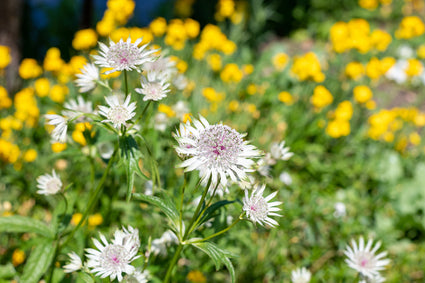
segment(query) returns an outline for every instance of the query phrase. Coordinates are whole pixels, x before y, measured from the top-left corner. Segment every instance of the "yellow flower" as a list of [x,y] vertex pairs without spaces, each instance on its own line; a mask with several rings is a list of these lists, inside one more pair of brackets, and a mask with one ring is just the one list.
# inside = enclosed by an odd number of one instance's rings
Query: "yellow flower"
[[417,50],[417,56],[421,59],[425,59],[425,44],[422,44],[422,46],[421,44]]
[[338,120],[338,119],[329,122],[326,128],[326,133],[333,138],[338,138],[344,136],[346,136],[350,134],[350,123],[346,120]]
[[242,80],[243,76],[243,74],[242,72],[236,64],[232,63],[228,64],[227,64],[221,72],[220,75],[221,80],[224,82],[236,82],[236,83]]
[[5,140],[0,138],[0,159],[8,163],[14,163],[17,161],[20,154],[21,153],[19,148],[17,145]]
[[12,100],[9,98],[7,90],[4,87],[0,86],[0,109],[7,108],[9,108],[12,104]]
[[26,256],[24,251],[19,249],[15,249],[12,255],[12,263],[15,267],[21,264],[25,261],[26,257]]
[[353,109],[352,105],[350,101],[344,101],[340,103],[339,104],[336,109],[334,115],[335,113],[335,119],[338,120],[350,120],[353,114]]
[[254,84],[252,83],[248,85],[247,90],[246,90],[249,95],[254,95],[257,91],[257,86]]
[[163,35],[166,31],[167,27],[167,23],[165,19],[161,17],[159,17],[155,19],[149,24],[149,27],[154,36],[159,37]]
[[48,49],[43,64],[43,66],[46,71],[50,71],[55,72],[59,71],[65,63],[61,58],[60,50],[55,47],[51,47],[53,48]]
[[110,10],[113,14],[114,18],[119,24],[123,25],[126,23],[133,13],[135,6],[135,2],[132,0],[108,0],[107,3],[108,10]]
[[381,75],[383,75],[381,64],[380,60],[375,57],[374,57],[370,59],[366,66],[366,74],[369,78],[373,79],[377,79],[380,78]]
[[371,35],[371,41],[373,46],[379,51],[385,51],[392,40],[392,38],[390,34],[384,31],[377,29],[379,30],[374,30]]
[[288,92],[287,91],[283,91],[279,93],[278,97],[279,101],[280,101],[286,104],[287,105],[292,105],[293,103],[293,99],[292,95]]
[[412,132],[409,136],[409,140],[411,144],[415,145],[419,145],[421,143],[421,139],[420,135],[416,132]]
[[421,127],[425,126],[425,114],[423,113],[417,113],[418,114],[414,117],[413,121],[414,123],[417,127]]
[[10,49],[8,46],[0,45],[0,69],[3,69],[7,67],[10,63],[12,59],[11,55],[10,54]]
[[225,18],[230,18],[233,14],[235,11],[235,4],[233,0],[219,0],[218,4],[217,5],[217,12],[220,19],[220,17]]
[[224,54],[229,55],[233,54],[237,48],[236,44],[232,41],[230,40],[225,40],[221,46],[221,50]]
[[351,48],[349,39],[348,41],[347,39],[349,38],[350,34],[347,23],[343,22],[337,22],[331,27],[330,32],[330,37],[332,44],[333,48],[336,52],[341,53]]
[[365,9],[371,10],[375,10],[378,6],[378,0],[359,0],[358,2],[359,6]]
[[254,66],[251,64],[246,64],[242,66],[242,71],[244,75],[248,75],[252,74],[254,70]]
[[354,99],[359,103],[365,103],[372,99],[373,95],[372,91],[371,90],[368,86],[362,85],[358,86],[357,86],[353,89]]
[[71,225],[76,226],[79,224],[82,219],[82,216],[84,216],[80,213],[74,213],[72,216],[71,221]]
[[219,54],[215,53],[209,55],[207,61],[209,65],[213,71],[219,71],[221,69],[222,65],[221,56]]
[[65,97],[69,92],[69,90],[67,86],[63,85],[54,85],[51,89],[49,96],[52,100],[53,101],[58,103],[62,103],[65,101]]
[[201,271],[197,270],[193,270],[189,272],[187,276],[187,280],[193,283],[204,283],[206,282],[206,278]]
[[78,31],[77,31],[74,36],[72,43],[73,48],[77,50],[86,50],[91,48],[97,45],[97,42],[98,38],[96,32],[92,29],[83,29]]
[[50,90],[50,84],[48,79],[46,78],[39,78],[41,79],[37,79],[34,84],[35,90],[38,96],[40,97],[44,97],[48,95]]
[[231,112],[235,112],[238,111],[240,106],[238,101],[237,100],[233,100],[229,102],[228,108]]
[[158,111],[163,113],[167,115],[169,117],[175,117],[176,113],[175,112],[170,106],[163,104],[159,104],[158,107]]
[[106,72],[112,69],[113,68],[101,68],[100,73],[100,77],[105,80],[105,79],[116,78],[121,74],[121,71],[116,71],[112,73],[106,74],[104,73]]
[[404,18],[403,18],[398,28],[395,33],[395,37],[403,39],[408,39],[422,35],[425,31],[425,26],[421,19],[419,17],[415,16],[408,16]]
[[101,214],[99,213],[95,213],[97,214],[91,215],[88,218],[88,225],[94,227],[102,224],[103,222],[103,218]]
[[313,95],[310,99],[310,101],[315,107],[320,109],[332,103],[333,99],[333,97],[331,93],[324,86],[320,85],[316,86],[314,90]]
[[102,36],[107,36],[114,30],[115,26],[115,22],[113,18],[114,17],[105,17],[104,15],[104,18],[96,24],[96,31]]
[[351,62],[346,66],[345,71],[346,76],[354,80],[357,80],[361,78],[365,73],[365,69],[363,65],[359,62]]
[[321,82],[325,79],[325,75],[321,72],[321,68],[320,63],[316,55],[312,52],[309,52],[302,56],[295,56],[293,64],[291,68],[291,72],[301,81],[311,79],[317,82]]
[[200,26],[199,22],[189,18],[186,18],[184,22],[185,31],[189,38],[196,38],[199,34],[200,30]]
[[273,58],[273,64],[276,70],[281,71],[285,68],[288,62],[289,58],[290,57],[286,54],[282,52],[281,53],[277,53]]
[[51,146],[53,152],[58,153],[64,151],[66,149],[67,145],[66,143],[61,143],[55,142],[57,143],[52,143]]
[[225,97],[224,93],[220,92],[216,92],[213,88],[209,87],[205,88],[202,91],[203,96],[210,102],[217,103],[223,101]]
[[87,62],[87,60],[85,57],[77,55],[72,57],[69,62],[69,66],[71,67],[72,71],[73,74],[77,74],[81,73],[81,70]]
[[372,110],[376,109],[376,102],[374,100],[371,100],[367,101],[365,105],[367,109]]
[[419,60],[415,59],[408,59],[408,66],[405,72],[408,76],[412,76],[411,77],[420,75],[423,71],[423,66],[421,62]]
[[42,74],[42,68],[40,67],[35,59],[27,58],[21,62],[19,69],[19,74],[21,78],[26,79],[36,78]]
[[37,157],[37,151],[33,149],[30,149],[25,152],[23,157],[24,161],[29,162],[33,162]]
[[188,64],[183,60],[178,60],[177,65],[176,63],[176,67],[180,74],[181,73],[185,73],[188,67]]

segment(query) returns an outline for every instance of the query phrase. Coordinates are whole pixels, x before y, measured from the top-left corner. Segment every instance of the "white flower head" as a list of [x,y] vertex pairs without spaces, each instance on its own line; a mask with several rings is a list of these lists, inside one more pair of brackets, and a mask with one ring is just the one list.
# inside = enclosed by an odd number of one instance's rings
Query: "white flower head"
[[248,190],[245,190],[245,196],[243,200],[243,209],[246,213],[247,217],[254,223],[258,223],[263,226],[265,224],[266,224],[272,227],[279,225],[275,220],[268,216],[276,216],[281,217],[281,215],[276,213],[282,209],[275,207],[283,203],[278,201],[272,202],[268,202],[277,195],[277,191],[274,192],[267,197],[263,197],[263,193],[266,185],[258,185],[249,198]]
[[100,234],[101,242],[96,239],[92,240],[97,249],[91,249],[93,248],[86,249],[86,255],[88,259],[87,265],[96,276],[100,276],[101,278],[105,278],[109,276],[111,280],[117,279],[120,283],[122,281],[123,277],[122,273],[133,274],[135,269],[130,263],[140,256],[137,256],[138,248],[134,241],[135,237],[132,231],[120,231],[115,234],[115,238],[110,244],[102,234]]
[[99,106],[99,114],[108,118],[101,122],[111,122],[115,128],[119,129],[120,125],[125,125],[128,120],[132,119],[135,115],[136,103],[134,102],[130,103],[131,95],[128,95],[124,103],[120,103],[119,99],[117,95],[115,95],[108,97],[104,97],[109,107],[103,106]]
[[52,174],[46,174],[42,175],[37,178],[37,188],[39,188],[40,189],[36,192],[39,194],[46,195],[52,195],[57,193],[62,187],[62,183],[59,177],[56,175],[55,170],[52,170]]
[[279,176],[279,180],[286,185],[289,186],[292,184],[292,179],[291,175],[287,172],[282,172]]
[[387,264],[391,261],[383,258],[387,255],[387,252],[383,252],[377,255],[374,255],[381,245],[379,241],[372,249],[373,242],[370,238],[366,245],[363,237],[360,236],[359,245],[353,240],[351,241],[352,247],[347,245],[346,249],[344,253],[348,258],[345,260],[349,267],[359,272],[364,276],[369,277],[379,274],[379,271],[384,269]]
[[78,90],[82,93],[88,92],[96,87],[96,83],[99,79],[99,70],[94,64],[88,63],[81,69],[80,69],[82,73],[80,74],[76,74],[77,79],[75,81],[76,85],[81,89]]
[[188,83],[188,79],[182,74],[177,74],[174,78],[172,82],[175,87],[179,90],[183,90],[187,87]]
[[257,158],[260,154],[256,147],[243,140],[244,136],[228,126],[220,124],[210,125],[206,119],[200,116],[200,120],[193,120],[193,126],[188,123],[184,124],[180,123],[180,129],[174,136],[180,145],[175,148],[177,152],[180,156],[187,157],[180,166],[187,171],[198,170],[204,183],[206,183],[211,176],[211,186],[215,186],[219,183],[225,188],[228,182],[228,176],[233,181],[241,180],[247,178],[246,172],[253,172],[252,168],[254,161],[250,158]]
[[65,274],[66,273],[71,273],[80,270],[83,266],[81,258],[74,252],[70,252],[72,253],[68,253],[70,260],[68,264],[63,266]]
[[144,64],[143,69],[149,73],[153,73],[160,74],[168,81],[177,73],[176,62],[172,60],[171,59],[170,57],[166,56],[161,56],[155,60],[148,62]]
[[127,283],[147,283],[150,277],[150,274],[148,270],[144,270],[142,273],[140,270],[136,269],[132,274],[129,274],[124,277],[124,281]]
[[270,153],[272,158],[278,160],[283,160],[285,161],[290,159],[293,155],[293,153],[288,151],[290,150],[289,147],[285,147],[285,141],[280,142],[282,143],[273,143],[271,146]]
[[262,158],[257,161],[257,172],[262,176],[266,177],[270,176],[270,174],[271,166],[269,165],[270,163],[268,158],[269,154],[266,155],[266,156]]
[[170,85],[167,81],[165,77],[160,73],[148,72],[147,77],[141,76],[141,88],[136,88],[135,91],[139,93],[144,95],[143,101],[151,100],[156,101],[166,97],[168,92],[170,91],[169,87]]
[[310,282],[311,278],[311,273],[304,267],[291,271],[291,277],[292,283],[306,283]]
[[366,276],[367,280],[362,280],[358,282],[360,283],[381,283],[385,282],[385,278],[383,277],[379,274],[376,274],[371,277],[367,277]]
[[163,132],[166,130],[167,124],[167,123],[169,120],[168,116],[164,113],[157,113],[154,117],[154,129],[158,130],[159,131]]
[[100,50],[100,55],[93,55],[94,60],[95,58],[95,63],[102,67],[111,68],[112,69],[104,73],[107,74],[117,71],[129,70],[128,71],[135,69],[138,70],[138,66],[142,65],[148,62],[153,62],[156,58],[152,54],[158,51],[155,49],[149,50],[145,50],[148,44],[138,47],[138,45],[142,42],[142,38],[137,39],[134,44],[131,42],[130,36],[126,41],[121,40],[115,44],[111,39],[110,42],[109,47],[103,43],[99,42]]
[[185,102],[181,101],[179,101],[174,105],[173,104],[172,108],[175,112],[177,117],[181,120],[183,119],[185,114],[189,113],[189,111],[190,111]]
[[389,79],[394,81],[398,84],[402,84],[407,81],[408,77],[405,71],[408,67],[408,62],[405,60],[398,60],[385,74],[385,76]]
[[65,143],[66,141],[67,132],[68,126],[68,120],[63,117],[59,115],[53,114],[47,114],[46,113],[45,118],[51,120],[46,124],[55,126],[51,134],[53,140],[54,140],[61,143]]
[[334,204],[334,211],[333,216],[337,218],[344,217],[346,216],[346,208],[345,204],[341,202],[338,202]]
[[[68,109],[63,111],[62,112],[63,115],[72,119],[81,114],[86,113],[90,114],[93,113],[93,105],[91,101],[86,102],[82,96],[78,96],[76,100],[73,99],[65,103],[64,104],[64,108]],[[84,120],[84,117],[80,117],[79,120],[82,121]]]

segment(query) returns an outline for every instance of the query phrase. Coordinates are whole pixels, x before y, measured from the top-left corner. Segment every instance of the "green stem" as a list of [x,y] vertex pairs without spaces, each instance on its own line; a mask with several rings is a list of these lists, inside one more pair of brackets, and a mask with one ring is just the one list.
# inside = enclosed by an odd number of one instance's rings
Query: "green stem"
[[177,262],[177,261],[184,246],[183,244],[179,244],[175,253],[171,261],[169,266],[165,277],[163,283],[168,283],[171,277],[171,274],[174,267]]
[[98,80],[96,82],[100,85],[106,88],[110,91],[112,91],[111,87],[106,83],[102,81]]
[[191,242],[192,243],[196,243],[203,242],[210,239],[218,236],[226,232],[235,226],[239,221],[243,219],[243,217],[244,213],[242,213],[237,220],[234,221],[231,225],[220,231],[205,238]]
[[182,232],[183,222],[183,211],[184,195],[187,182],[186,177],[186,175],[184,175],[184,182],[181,191],[181,196],[179,212],[179,220],[180,228],[179,235],[181,240],[183,236]]
[[131,130],[134,126],[135,124],[136,126],[144,115],[152,101],[150,99],[147,104],[145,106],[142,112],[138,117],[134,123],[127,129],[127,131]]
[[128,81],[127,74],[127,70],[124,70],[124,74],[125,86],[125,96],[126,98],[129,93],[128,92]]
[[82,225],[86,219],[87,219],[88,215],[94,206],[101,194],[99,193],[102,191],[103,185],[106,179],[111,168],[116,155],[118,151],[118,143],[117,143],[113,154],[108,163],[107,168],[106,168],[102,177],[95,190],[92,194],[90,198],[89,202],[85,210],[81,219],[77,225],[72,231],[71,233],[65,241],[60,247],[61,248],[67,244],[73,237],[76,232]]

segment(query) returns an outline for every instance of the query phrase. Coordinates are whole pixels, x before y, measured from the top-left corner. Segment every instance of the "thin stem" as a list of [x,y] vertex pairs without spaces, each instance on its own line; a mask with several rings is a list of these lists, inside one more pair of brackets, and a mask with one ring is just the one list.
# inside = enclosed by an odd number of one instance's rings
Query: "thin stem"
[[220,231],[205,238],[191,242],[192,243],[196,243],[203,242],[210,239],[218,236],[226,232],[232,228],[239,222],[243,219],[243,217],[244,213],[242,213],[237,220],[234,221],[231,225]]
[[184,175],[184,182],[181,191],[181,198],[180,203],[179,214],[180,234],[180,240],[183,236],[182,232],[183,222],[183,210],[184,196],[186,185],[187,184],[186,175]]
[[90,156],[89,155],[89,159],[91,168],[90,177],[90,181],[91,187],[94,187],[95,177],[95,167],[94,158]]
[[183,244],[179,244],[175,253],[171,261],[169,266],[165,277],[163,283],[168,283],[171,277],[171,274],[174,267],[177,262],[177,261],[184,246]]
[[106,88],[110,91],[112,91],[111,87],[105,82],[98,80],[96,80],[97,83],[102,86]]
[[127,98],[128,93],[129,95],[128,90],[128,81],[127,74],[127,70],[124,69],[124,73],[125,87],[125,95]]
[[60,247],[60,248],[66,245],[73,237],[76,232],[82,225],[87,218],[94,205],[100,196],[100,193],[103,187],[103,185],[106,179],[111,168],[116,155],[118,151],[118,142],[115,147],[114,152],[108,163],[107,168],[106,168],[102,177],[98,185],[94,191],[91,196],[88,204],[85,210],[81,219],[77,225],[72,231],[71,233],[65,241]]
[[152,101],[150,99],[147,104],[145,106],[142,112],[138,117],[134,123],[129,127],[128,127],[127,131],[131,130],[134,126],[135,124],[136,126],[144,115]]

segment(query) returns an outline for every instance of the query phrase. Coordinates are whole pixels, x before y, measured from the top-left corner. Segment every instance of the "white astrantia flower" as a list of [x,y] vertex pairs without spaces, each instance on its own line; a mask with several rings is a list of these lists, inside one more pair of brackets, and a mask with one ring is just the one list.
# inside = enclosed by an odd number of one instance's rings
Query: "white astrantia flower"
[[398,60],[385,74],[385,76],[389,79],[394,81],[398,84],[402,84],[406,82],[408,78],[408,77],[405,71],[408,67],[408,62],[405,60]]
[[62,183],[60,179],[56,174],[54,169],[53,168],[51,176],[50,174],[45,174],[38,177],[36,181],[37,181],[37,188],[39,188],[40,189],[36,192],[39,194],[48,195],[56,194],[62,187]]
[[140,270],[136,269],[132,274],[129,274],[124,277],[124,282],[129,283],[147,283],[150,277],[150,274],[148,270],[144,270],[142,273]]
[[166,230],[160,238],[156,239],[153,240],[151,244],[151,248],[150,252],[156,256],[158,255],[165,256],[167,255],[167,247],[179,243],[179,241],[177,237],[171,230]]
[[81,258],[74,252],[70,252],[72,253],[68,253],[69,259],[70,257],[70,262],[66,265],[63,266],[65,274],[66,273],[71,273],[80,270],[83,266]]
[[311,278],[311,273],[304,267],[291,271],[291,277],[292,283],[306,283],[310,282]]
[[138,239],[138,231],[136,236],[137,229],[131,230],[129,227],[129,230],[119,231],[114,234],[115,237],[111,243],[108,242],[105,237],[101,234],[100,235],[101,242],[96,239],[92,240],[97,249],[91,249],[93,248],[86,249],[86,255],[88,259],[87,265],[94,274],[103,278],[110,277],[111,280],[117,279],[120,283],[122,281],[123,277],[122,273],[128,274],[132,274],[135,272],[135,268],[129,263],[138,258],[137,254],[140,243],[136,244],[134,240]]
[[289,186],[292,184],[292,179],[291,175],[287,172],[282,172],[279,176],[279,180],[286,185]]
[[68,126],[68,120],[63,117],[59,115],[53,114],[47,114],[43,116],[50,121],[46,124],[55,126],[55,127],[52,132],[51,135],[53,139],[54,140],[61,143],[65,143],[66,142],[66,138]]
[[277,160],[283,160],[285,161],[290,159],[293,155],[293,153],[288,151],[290,150],[289,147],[285,147],[285,141],[280,142],[282,143],[272,143],[270,151],[271,157]]
[[263,193],[266,185],[258,185],[249,198],[248,191],[249,190],[245,190],[245,196],[243,200],[243,209],[246,213],[247,217],[254,223],[258,223],[263,226],[266,224],[272,227],[279,225],[275,220],[268,216],[276,216],[281,217],[281,215],[276,213],[282,209],[275,207],[283,203],[278,201],[272,202],[268,202],[277,195],[277,191],[274,192],[267,197],[263,197]]
[[358,282],[360,283],[381,283],[385,282],[385,278],[380,275],[381,274],[377,274],[370,277],[365,277],[368,279],[364,279],[360,281]]
[[94,64],[88,63],[81,69],[81,74],[76,74],[77,79],[75,81],[76,85],[79,87],[79,91],[82,93],[88,92],[96,87],[96,83],[99,79],[99,70]]
[[334,204],[334,211],[333,216],[337,218],[344,217],[346,216],[346,208],[345,204],[341,202],[338,202]]
[[168,92],[170,91],[169,87],[170,85],[165,77],[160,73],[148,72],[146,77],[144,76],[141,77],[141,88],[136,88],[135,91],[139,93],[144,95],[143,100],[145,101],[150,100],[157,101],[162,99],[166,97]]
[[266,156],[262,158],[257,161],[257,171],[261,176],[268,177],[270,174],[271,167],[267,157],[269,154],[266,155]]
[[153,61],[148,62],[144,64],[143,68],[146,72],[151,73],[161,74],[167,81],[170,81],[171,79],[178,71],[176,67],[176,62],[172,60],[171,59],[170,57],[166,56],[160,56],[160,57]]
[[[82,96],[78,96],[76,100],[73,99],[69,101],[64,103],[64,108],[68,110],[61,111],[63,115],[72,119],[81,114],[85,113],[89,114],[93,113],[93,105],[91,101],[86,102]],[[81,121],[83,121],[85,117],[81,117]]]
[[244,135],[239,133],[228,126],[221,124],[210,125],[206,119],[201,116],[199,120],[193,120],[193,127],[189,122],[185,124],[181,123],[180,128],[174,136],[179,144],[176,148],[177,153],[181,156],[186,158],[180,166],[187,171],[199,170],[204,185],[211,176],[211,187],[220,184],[225,188],[228,182],[228,176],[233,181],[243,180],[247,178],[246,172],[253,172],[252,168],[254,161],[250,158],[257,158],[260,154],[256,147],[243,140]]
[[132,119],[135,115],[136,103],[134,102],[130,103],[131,95],[128,95],[124,103],[120,103],[119,99],[117,95],[115,95],[108,97],[104,97],[109,107],[103,106],[99,106],[99,114],[108,118],[101,122],[111,122],[115,128],[119,129],[120,125],[125,125],[128,120]]
[[130,37],[125,41],[121,40],[115,44],[111,39],[109,46],[99,42],[100,50],[100,55],[93,55],[94,60],[95,58],[95,63],[102,67],[110,68],[112,69],[104,73],[107,74],[117,71],[129,70],[128,71],[135,69],[139,71],[138,66],[142,65],[146,63],[155,61],[157,59],[152,54],[159,50],[153,49],[149,50],[145,50],[148,44],[138,47],[138,45],[142,42],[142,38],[137,39],[134,43],[131,42],[131,38]]
[[366,245],[363,237],[360,237],[358,246],[354,240],[351,241],[352,247],[347,245],[346,249],[344,253],[348,258],[345,260],[349,267],[359,272],[364,276],[369,277],[379,274],[379,271],[384,269],[387,264],[391,261],[383,258],[387,255],[387,252],[383,252],[377,255],[374,255],[381,245],[379,241],[372,249],[373,240],[370,238]]

